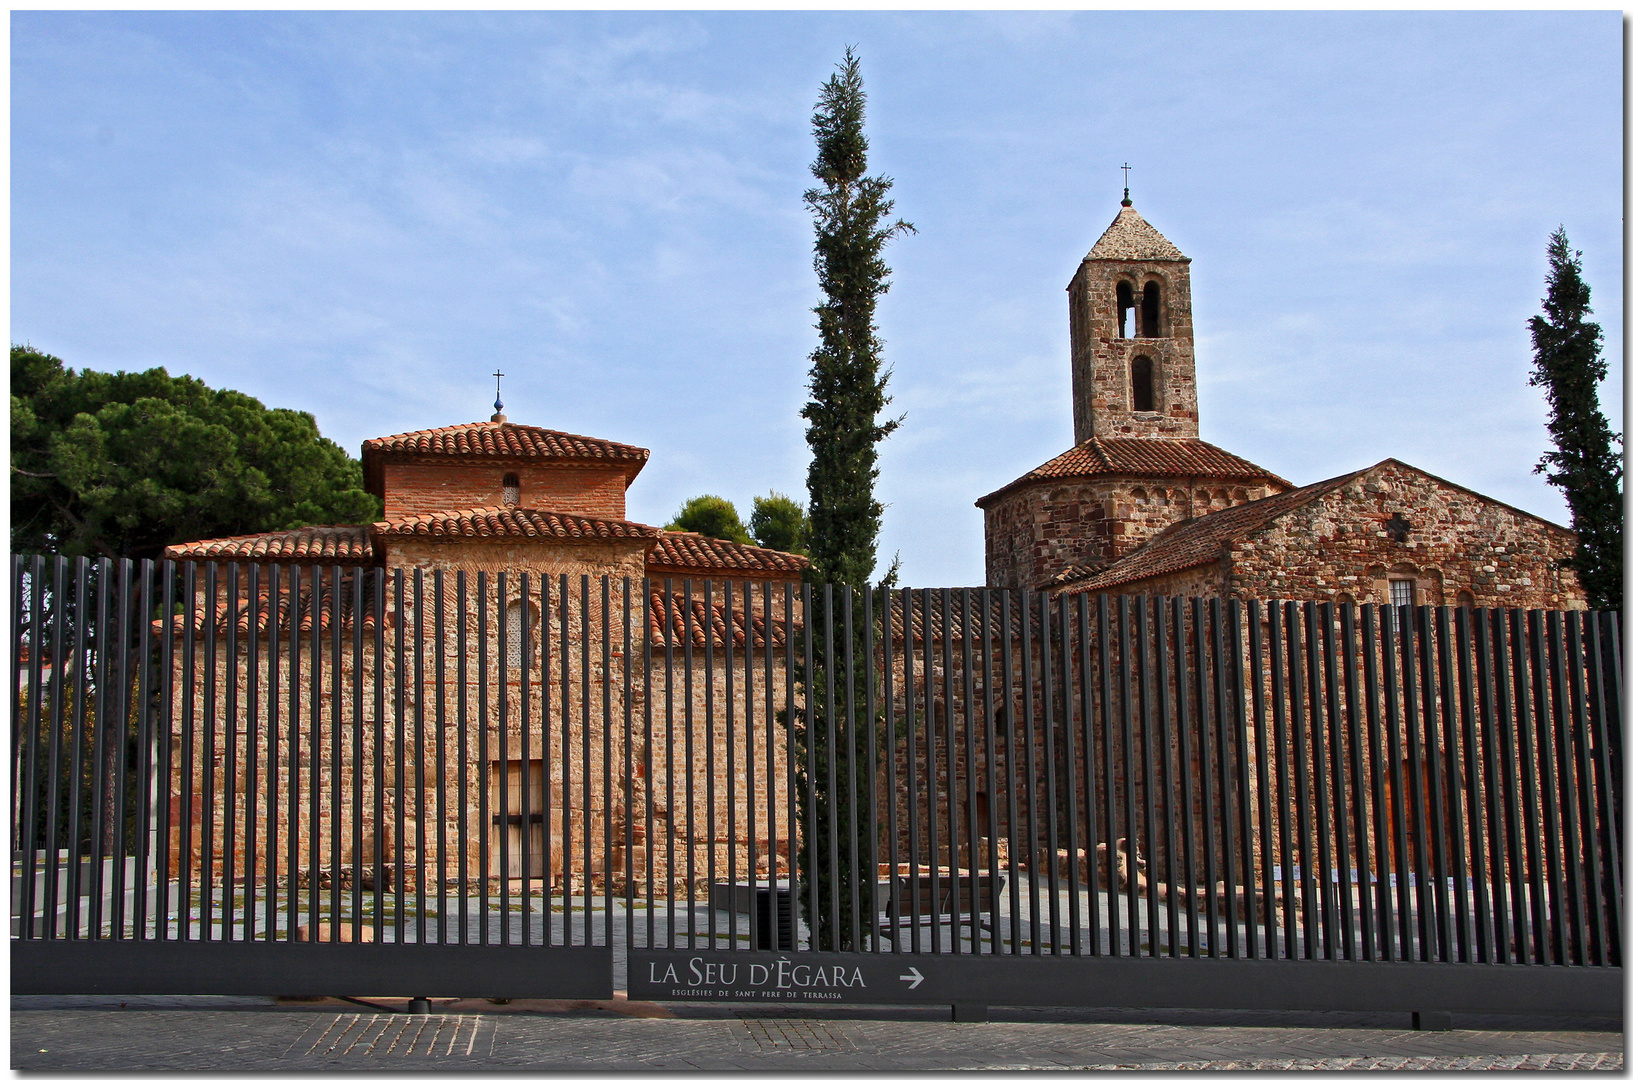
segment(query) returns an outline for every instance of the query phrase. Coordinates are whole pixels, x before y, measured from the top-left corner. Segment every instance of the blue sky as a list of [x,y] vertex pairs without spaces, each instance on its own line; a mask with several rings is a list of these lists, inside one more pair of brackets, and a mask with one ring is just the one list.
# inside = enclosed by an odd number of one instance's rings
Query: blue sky
[[862,54],[873,170],[894,177],[898,213],[919,228],[888,251],[895,282],[879,311],[901,429],[883,446],[881,563],[900,550],[905,585],[967,585],[984,579],[979,498],[1071,445],[1065,283],[1116,211],[1126,159],[1137,209],[1191,257],[1203,437],[1303,484],[1394,456],[1553,520],[1569,521],[1562,499],[1530,470],[1547,446],[1543,397],[1528,385],[1528,318],[1540,307],[1548,233],[1563,223],[1583,257],[1614,374],[1601,392],[1614,428],[1622,425],[1622,25],[1617,11],[1581,13],[248,13],[18,12],[11,15],[11,335],[83,368],[166,368],[315,414],[323,432],[355,454],[366,437],[487,418],[497,364],[510,419],[648,446],[653,458],[630,492],[630,517],[661,524],[687,496],[709,492],[748,504],[773,488],[804,498],[803,402],[816,290],[803,192],[811,184],[809,115],[819,86],[849,43]]

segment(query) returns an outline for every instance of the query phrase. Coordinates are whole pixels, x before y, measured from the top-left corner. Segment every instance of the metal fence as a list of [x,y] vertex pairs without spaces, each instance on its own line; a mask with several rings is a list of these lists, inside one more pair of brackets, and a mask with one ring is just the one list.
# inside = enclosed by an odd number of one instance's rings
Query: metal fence
[[[1375,974],[1433,991],[1435,972],[1525,969],[1546,982],[1504,980],[1499,1005],[1546,987],[1563,1004],[1619,987],[1621,959],[1621,661],[1614,614],[1060,596],[982,589],[853,592],[769,582],[649,581],[494,572],[16,559],[13,568],[13,979],[18,992],[111,989],[581,996],[611,993],[614,952],[634,996],[672,996],[659,961],[734,953],[867,959],[868,994],[908,993],[926,973],[955,972],[938,1000],[1003,1000],[1017,959],[1114,964],[1135,1003],[1192,1003],[1179,981],[1270,970],[1282,991],[1312,977],[1378,994]],[[860,1000],[865,966],[834,967],[821,1000]]]

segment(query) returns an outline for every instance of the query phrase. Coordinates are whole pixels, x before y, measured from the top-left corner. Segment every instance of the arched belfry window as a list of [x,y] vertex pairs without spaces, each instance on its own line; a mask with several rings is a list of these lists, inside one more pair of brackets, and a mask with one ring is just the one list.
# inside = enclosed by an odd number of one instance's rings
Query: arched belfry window
[[1151,412],[1157,409],[1152,360],[1144,355],[1133,358],[1131,369],[1131,385],[1132,407],[1135,412]]
[[520,485],[519,476],[514,473],[506,473],[503,479],[503,506],[518,506],[520,499]]
[[1135,303],[1132,284],[1126,281],[1119,281],[1116,287],[1118,336],[1122,338],[1135,337],[1134,321]]
[[1161,330],[1161,309],[1160,286],[1154,281],[1150,281],[1144,286],[1140,314],[1140,337],[1155,338],[1163,336]]

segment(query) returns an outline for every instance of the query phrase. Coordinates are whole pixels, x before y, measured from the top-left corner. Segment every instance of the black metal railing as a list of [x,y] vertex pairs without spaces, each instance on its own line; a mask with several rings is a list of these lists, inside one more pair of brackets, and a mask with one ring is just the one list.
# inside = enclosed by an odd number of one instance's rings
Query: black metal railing
[[521,572],[16,559],[13,568],[13,938],[25,941],[299,941],[1055,956],[1336,960],[1606,967],[1621,966],[1621,660],[1614,614],[1065,596],[982,589],[850,592],[781,582],[643,581]]

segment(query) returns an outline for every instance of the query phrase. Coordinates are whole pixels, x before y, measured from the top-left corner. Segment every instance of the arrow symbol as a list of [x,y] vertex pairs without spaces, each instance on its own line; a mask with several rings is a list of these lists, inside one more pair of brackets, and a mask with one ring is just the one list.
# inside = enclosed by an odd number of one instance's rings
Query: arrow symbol
[[899,976],[899,979],[910,983],[909,989],[917,989],[919,985],[923,982],[925,977],[920,973],[916,967],[910,967],[909,970],[912,974]]

